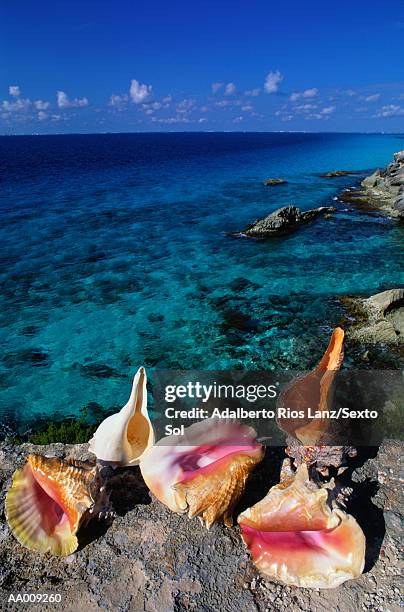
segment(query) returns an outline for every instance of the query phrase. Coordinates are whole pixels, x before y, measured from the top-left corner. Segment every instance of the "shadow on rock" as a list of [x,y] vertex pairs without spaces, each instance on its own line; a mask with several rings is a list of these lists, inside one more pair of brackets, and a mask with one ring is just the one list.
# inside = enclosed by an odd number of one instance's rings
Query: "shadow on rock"
[[110,502],[111,510],[121,517],[138,505],[146,505],[151,503],[149,491],[143,480],[139,467],[135,466],[131,467],[114,469],[109,467],[104,469],[103,475],[105,479]]
[[114,516],[124,516],[138,505],[146,505],[151,503],[151,500],[148,489],[142,478],[139,467],[114,468],[107,466],[102,469],[102,475],[106,491],[107,507],[101,509],[101,513],[98,518],[96,517],[83,526],[78,535],[79,543],[79,550],[103,536],[112,524]]
[[348,468],[339,479],[339,485],[351,487],[353,492],[349,497],[346,503],[348,513],[352,514],[356,518],[364,533],[366,538],[366,549],[364,573],[370,571],[373,567],[378,559],[386,530],[383,510],[374,504],[372,500],[379,489],[379,484],[377,480],[377,473],[367,469],[367,460],[376,458],[379,448],[377,446],[359,448],[357,457],[352,462]]
[[81,550],[91,543],[97,540],[103,536],[108,530],[112,523],[112,518],[95,518],[85,524],[81,527],[77,535],[79,541],[79,545],[77,550]]
[[242,512],[264,498],[271,487],[280,482],[280,473],[283,460],[285,456],[284,447],[267,447],[264,458],[252,473],[247,482],[245,491],[238,504],[235,509],[234,516],[235,518]]

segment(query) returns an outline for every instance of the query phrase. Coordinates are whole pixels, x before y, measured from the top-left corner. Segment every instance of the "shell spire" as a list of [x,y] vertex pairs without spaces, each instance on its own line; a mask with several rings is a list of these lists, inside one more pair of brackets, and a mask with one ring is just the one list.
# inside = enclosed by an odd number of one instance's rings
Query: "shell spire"
[[144,368],[140,367],[134,378],[129,400],[119,412],[106,418],[98,427],[93,437],[89,442],[89,450],[96,455],[97,459],[103,462],[118,466],[125,466],[138,465],[144,452],[154,444],[154,432],[147,408],[147,376]]
[[[343,349],[344,331],[338,327],[333,332],[328,347],[316,368],[310,372],[297,377],[283,390],[279,398],[277,406],[278,413],[277,422],[280,428],[288,434],[286,453],[293,458],[296,466],[304,462],[310,465],[316,464],[316,469],[320,471],[323,475],[327,475],[331,466],[338,468],[346,464],[348,458],[356,455],[356,449],[349,445],[349,423],[329,418],[334,405],[334,395],[337,372],[342,365],[344,354]],[[300,416],[293,418],[286,418],[285,409],[297,412]]]
[[309,408],[322,414],[329,409],[332,400],[333,382],[336,374],[343,362],[343,349],[344,331],[339,327],[334,330],[328,346],[320,362],[313,371],[294,380],[286,387],[279,398],[278,407],[284,407],[304,413],[304,417],[292,419],[284,418],[277,419],[279,425],[284,431],[298,439],[301,443],[307,446],[316,444],[327,430],[330,421],[324,416],[316,418],[309,418],[308,413]]
[[56,457],[45,457],[31,453],[23,467],[16,470],[13,476],[12,484],[6,495],[5,508],[7,521],[16,539],[25,547],[43,553],[50,552],[57,556],[67,556],[78,548],[77,532],[88,512],[94,508],[95,498],[99,490],[100,482],[97,467],[73,460],[64,461]]
[[327,491],[308,481],[308,467],[303,463],[294,475],[271,488],[265,498],[238,516],[238,522],[241,529],[243,541],[250,551],[254,563],[264,575],[286,584],[309,588],[335,588],[347,580],[358,577],[363,571],[365,559],[365,537],[360,527],[354,518],[340,509],[331,510],[327,504]]

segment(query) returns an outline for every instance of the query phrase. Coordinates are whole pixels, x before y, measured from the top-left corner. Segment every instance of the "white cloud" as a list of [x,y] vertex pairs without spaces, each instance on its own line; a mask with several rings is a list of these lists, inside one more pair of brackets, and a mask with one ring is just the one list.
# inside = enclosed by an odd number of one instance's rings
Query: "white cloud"
[[129,99],[127,94],[118,95],[114,94],[113,93],[110,97],[108,104],[121,110],[123,106],[125,106]]
[[305,103],[307,104],[301,104],[294,107],[294,111],[305,112],[313,110],[317,108],[317,105],[315,104]]
[[145,110],[146,114],[153,114],[154,112],[163,108],[163,104],[160,102],[156,101],[148,103],[142,104],[142,108]]
[[57,100],[57,104],[59,108],[73,108],[86,107],[89,103],[87,97],[77,98],[71,100],[65,92],[59,90],[56,94]]
[[41,110],[42,111],[39,111],[37,116],[39,121],[45,121],[48,117],[47,113]]
[[216,83],[212,83],[211,87],[213,95],[214,94],[216,93],[223,87],[224,83],[220,82],[214,82]]
[[243,120],[243,116],[239,116],[233,119],[233,123],[238,124],[236,123],[241,123]]
[[152,122],[153,122],[171,125],[170,124],[186,123],[190,123],[190,120],[185,116],[180,116],[178,115],[173,117],[163,118],[152,117]]
[[10,113],[14,112],[18,112],[25,111],[30,107],[31,101],[27,98],[18,98],[12,102],[5,100],[2,103],[2,107],[3,111],[10,112]]
[[169,105],[172,101],[172,96],[170,95],[165,96],[162,100],[162,103],[165,105]]
[[311,88],[305,90],[301,92],[295,92],[291,94],[290,99],[292,101],[296,101],[300,99],[301,98],[312,98],[316,97],[318,93],[318,89],[316,88]]
[[195,107],[196,103],[197,102],[193,99],[184,99],[184,100],[177,104],[176,109],[177,113],[183,114],[187,114],[188,113]]
[[379,100],[381,94],[379,93],[378,93],[364,97],[363,98],[364,101],[367,102],[375,102]]
[[9,95],[16,97],[20,96],[20,87],[16,85],[12,85],[10,86],[9,87]]
[[251,97],[256,97],[260,95],[261,89],[258,87],[253,89],[245,91],[245,95]]
[[336,110],[336,106],[328,106],[330,107],[325,107],[318,112],[316,112],[310,113],[305,115],[305,119],[308,120],[316,119],[317,120],[325,120],[329,119],[330,115]]
[[50,105],[50,102],[41,100],[37,100],[33,102],[34,106],[37,110],[42,111],[49,109]]
[[252,112],[254,111],[254,107],[250,104],[248,104],[241,107],[241,110],[245,112]]
[[239,99],[224,99],[219,101],[215,102],[215,106],[218,107],[223,108],[228,107],[241,106],[243,102]]
[[203,123],[207,122],[207,118],[202,117],[198,119],[198,123]]
[[386,105],[382,107],[381,107],[374,117],[384,117],[384,118],[400,116],[404,115],[404,107],[397,105],[389,104],[391,105]]
[[232,81],[225,86],[224,94],[227,95],[231,95],[235,93],[236,91],[236,87],[234,83]]
[[352,89],[348,89],[343,92],[344,93],[346,93],[344,94],[350,97],[356,96],[357,94],[358,93],[354,90]]
[[336,107],[334,106],[331,106],[323,108],[320,112],[321,115],[329,115],[333,113],[335,111]]
[[130,97],[133,103],[138,104],[144,102],[151,94],[153,86],[139,83],[136,79],[132,79],[130,87]]
[[275,72],[269,72],[265,79],[264,88],[266,92],[270,94],[278,91],[280,83],[283,81],[283,77],[279,70]]

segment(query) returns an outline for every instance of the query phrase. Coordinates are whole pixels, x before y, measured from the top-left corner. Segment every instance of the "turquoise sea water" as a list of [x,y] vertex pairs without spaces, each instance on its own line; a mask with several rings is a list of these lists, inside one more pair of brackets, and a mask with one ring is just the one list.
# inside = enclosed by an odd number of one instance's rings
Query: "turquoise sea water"
[[[404,230],[387,218],[332,201],[343,188],[356,184],[362,176],[390,161],[394,152],[404,147],[403,137],[388,135],[279,134],[131,134],[0,138],[1,218],[0,243],[2,298],[0,314],[3,351],[0,367],[2,424],[21,429],[41,418],[76,415],[92,401],[107,409],[124,404],[130,391],[130,380],[139,364],[152,368],[215,369],[238,368],[253,369],[310,367],[318,359],[327,343],[329,332],[342,315],[336,296],[348,293],[370,294],[403,283],[402,244]],[[303,209],[334,204],[338,210],[332,219],[320,219],[289,236],[266,241],[228,238],[226,232],[242,229],[253,220],[291,202]],[[333,179],[321,179],[317,173],[335,169],[358,170],[362,175]],[[289,183],[273,188],[263,186],[264,178],[281,176]]]

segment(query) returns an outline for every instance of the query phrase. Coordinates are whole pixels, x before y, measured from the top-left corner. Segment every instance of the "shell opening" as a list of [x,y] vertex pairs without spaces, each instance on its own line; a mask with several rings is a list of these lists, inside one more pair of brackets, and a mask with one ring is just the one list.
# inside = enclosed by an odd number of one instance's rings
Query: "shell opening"
[[308,480],[308,468],[303,463],[292,477],[271,488],[266,497],[238,517],[242,537],[257,567],[263,574],[287,584],[312,588],[333,588],[347,580],[358,576],[363,571],[365,555],[365,537],[355,518],[337,508],[331,510],[327,503],[327,491],[323,488],[314,487]]
[[247,445],[230,445],[226,446],[216,445],[203,445],[184,452],[173,459],[173,465],[179,467],[182,472],[182,476],[179,482],[186,482],[194,478],[199,474],[207,475],[212,471],[216,469],[216,463],[227,457],[241,453],[260,449],[262,445],[256,444],[251,444]]
[[32,494],[41,519],[41,526],[47,535],[51,535],[59,525],[69,522],[70,527],[72,528],[69,518],[64,509],[56,493],[52,491],[51,486],[44,486],[40,483],[42,479],[35,471],[31,470],[31,475],[33,480],[32,485]]

